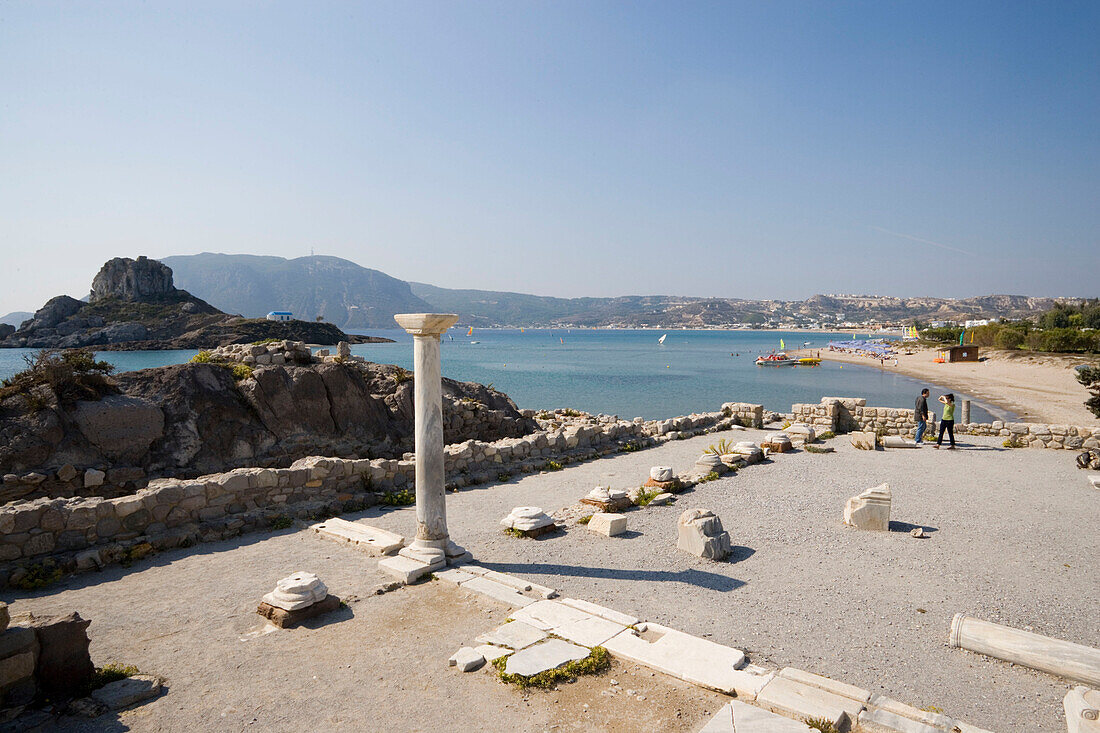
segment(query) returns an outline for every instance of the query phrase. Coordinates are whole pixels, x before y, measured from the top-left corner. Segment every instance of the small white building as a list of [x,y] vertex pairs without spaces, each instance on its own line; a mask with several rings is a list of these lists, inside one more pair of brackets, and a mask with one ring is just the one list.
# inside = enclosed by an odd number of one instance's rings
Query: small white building
[[286,311],[273,311],[266,314],[266,319],[270,321],[289,321],[293,320],[293,316],[292,312]]
[[973,328],[981,326],[989,325],[992,321],[989,319],[976,319],[974,320],[967,320],[964,324],[965,328]]

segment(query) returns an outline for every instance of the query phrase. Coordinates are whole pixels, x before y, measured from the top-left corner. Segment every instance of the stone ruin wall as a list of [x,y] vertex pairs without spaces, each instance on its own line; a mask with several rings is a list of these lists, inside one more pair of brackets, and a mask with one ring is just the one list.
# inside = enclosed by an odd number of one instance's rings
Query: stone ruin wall
[[[838,433],[857,431],[880,432],[886,435],[902,435],[910,437],[915,433],[916,425],[911,408],[868,407],[863,398],[823,398],[821,404],[792,404],[792,422],[803,422],[824,430],[831,430]],[[1020,447],[1066,449],[1100,448],[1100,427],[1076,426],[996,421],[990,423],[955,424],[956,434],[1003,437],[1012,441]]]
[[[50,561],[66,572],[91,570],[157,551],[222,539],[270,527],[278,518],[305,519],[359,510],[378,503],[383,493],[413,488],[415,465],[411,453],[400,459],[354,459],[314,457],[300,459],[287,468],[242,468],[192,479],[154,479],[133,494],[115,497],[43,498],[0,506],[0,587],[17,582],[31,567]],[[611,453],[630,443],[641,447],[732,427],[735,423],[759,425],[763,415],[763,406],[728,402],[721,411],[655,421],[626,421],[606,416],[558,417],[543,422],[546,428],[526,436],[486,442],[470,440],[445,446],[447,489],[481,484],[514,474],[542,471],[549,460],[565,463]],[[535,417],[535,411],[523,411],[525,417]]]

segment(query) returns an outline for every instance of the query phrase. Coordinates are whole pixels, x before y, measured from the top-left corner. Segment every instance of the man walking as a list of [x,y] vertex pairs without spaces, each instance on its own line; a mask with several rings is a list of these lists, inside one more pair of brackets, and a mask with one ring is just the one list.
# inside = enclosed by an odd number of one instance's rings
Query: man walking
[[927,399],[930,393],[928,388],[922,390],[915,403],[914,420],[917,424],[915,439],[916,447],[921,447],[923,437],[927,429],[928,408]]

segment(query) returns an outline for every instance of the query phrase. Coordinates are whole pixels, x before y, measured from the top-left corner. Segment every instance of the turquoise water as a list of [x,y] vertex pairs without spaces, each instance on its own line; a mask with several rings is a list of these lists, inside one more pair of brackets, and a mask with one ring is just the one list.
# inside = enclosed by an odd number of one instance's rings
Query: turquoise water
[[[934,396],[947,390],[897,374],[869,367],[824,363],[817,367],[760,368],[753,363],[756,356],[778,348],[781,337],[790,349],[810,340],[812,348],[824,349],[830,335],[768,331],[669,331],[664,345],[656,343],[662,332],[627,330],[478,330],[468,338],[462,330],[443,337],[443,375],[459,380],[491,383],[524,408],[571,407],[591,412],[652,419],[718,409],[724,401],[762,402],[768,409],[787,412],[793,403],[818,402],[822,396],[866,396],[870,405],[910,408],[923,385],[931,388]],[[412,368],[412,338],[401,330],[360,332],[395,339],[396,343],[355,345],[351,351],[372,361]],[[155,352],[101,352],[98,357],[113,362],[121,371],[188,361],[195,351],[159,351]],[[0,350],[0,379],[23,367],[22,355],[29,350]],[[986,422],[996,418],[975,401],[971,419]]]

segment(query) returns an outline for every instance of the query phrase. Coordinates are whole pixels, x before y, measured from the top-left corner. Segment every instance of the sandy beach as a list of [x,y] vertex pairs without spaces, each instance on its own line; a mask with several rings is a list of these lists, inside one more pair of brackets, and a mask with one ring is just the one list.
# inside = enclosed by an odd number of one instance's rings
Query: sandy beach
[[1095,357],[981,349],[983,361],[939,364],[932,361],[940,354],[938,349],[914,347],[911,355],[901,351],[897,356],[897,367],[891,358],[882,366],[878,360],[855,354],[809,349],[789,352],[794,356],[820,355],[822,359],[896,371],[907,376],[927,380],[931,384],[968,393],[992,405],[1015,413],[1021,421],[1084,426],[1093,426],[1100,422],[1083,404],[1090,394],[1075,378],[1074,366],[1100,361]]

